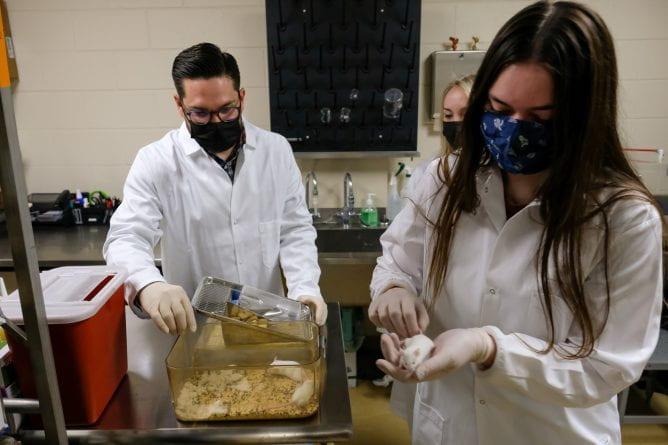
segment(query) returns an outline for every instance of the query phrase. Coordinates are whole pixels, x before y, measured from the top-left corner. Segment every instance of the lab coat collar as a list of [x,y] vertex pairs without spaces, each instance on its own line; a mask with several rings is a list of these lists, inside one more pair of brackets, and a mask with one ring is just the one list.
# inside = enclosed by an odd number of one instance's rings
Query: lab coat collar
[[245,131],[245,141],[244,148],[250,148],[254,149],[257,148],[258,144],[259,129],[254,125],[242,116],[242,119]]
[[[497,231],[500,231],[507,219],[505,204],[503,179],[501,169],[497,166],[491,166],[484,169],[477,174],[477,191],[480,198],[481,206],[486,211]],[[536,198],[519,212],[524,212],[533,207],[539,206],[541,202],[540,198]]]
[[202,147],[192,138],[190,133],[184,120],[181,125],[178,131],[179,137],[179,144],[187,157],[199,151],[203,151]]
[[[181,125],[178,131],[179,135],[179,144],[183,150],[186,156],[190,156],[198,152],[204,153],[204,151],[200,145],[192,137],[184,120]],[[246,119],[242,117],[244,127],[246,134],[246,139],[243,148],[256,148],[258,139],[258,129]]]
[[501,173],[497,167],[492,167],[479,172],[477,176],[477,192],[480,199],[481,206],[487,214],[498,232],[500,232],[506,221],[506,214],[504,198],[504,187]]

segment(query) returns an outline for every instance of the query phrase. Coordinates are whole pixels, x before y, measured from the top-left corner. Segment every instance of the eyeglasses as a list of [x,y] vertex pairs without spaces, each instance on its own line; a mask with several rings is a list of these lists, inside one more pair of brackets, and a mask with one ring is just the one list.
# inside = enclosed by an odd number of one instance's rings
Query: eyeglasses
[[230,122],[239,118],[241,110],[241,106],[226,106],[216,111],[212,111],[200,109],[194,109],[186,111],[184,106],[185,115],[191,123],[197,125],[207,125],[215,114],[222,122]]

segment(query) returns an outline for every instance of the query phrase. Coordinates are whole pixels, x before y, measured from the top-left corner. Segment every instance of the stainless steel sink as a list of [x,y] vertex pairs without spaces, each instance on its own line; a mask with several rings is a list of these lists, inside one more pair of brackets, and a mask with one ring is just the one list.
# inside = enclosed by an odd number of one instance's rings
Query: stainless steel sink
[[[359,220],[359,216],[352,216],[348,225],[344,225],[338,215],[339,209],[326,209],[319,209],[320,214],[320,218],[315,219],[313,224],[317,231],[318,235],[316,240],[316,244],[319,252],[380,252],[381,248],[379,239],[386,228],[386,224],[382,224],[378,227],[371,228],[362,226]],[[379,208],[379,219],[384,220],[385,208]],[[355,213],[359,215],[360,209],[355,209]]]

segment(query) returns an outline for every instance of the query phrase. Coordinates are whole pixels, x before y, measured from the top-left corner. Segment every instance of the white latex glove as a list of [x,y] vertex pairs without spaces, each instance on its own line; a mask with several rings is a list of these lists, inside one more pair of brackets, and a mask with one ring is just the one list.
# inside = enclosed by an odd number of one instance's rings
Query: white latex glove
[[182,287],[173,285],[163,282],[154,282],[143,288],[139,294],[139,302],[144,311],[148,314],[160,330],[173,335],[184,333],[187,327],[194,333],[196,329],[196,322],[193,309],[190,300]]
[[470,363],[474,363],[484,368],[490,367],[493,363],[496,353],[496,344],[492,336],[481,328],[471,328],[467,329],[453,329],[440,334],[434,341],[435,347],[430,357],[417,367],[415,372],[400,367],[401,347],[400,339],[394,334],[381,336],[381,348],[385,359],[378,360],[376,364],[382,371],[400,381],[423,381],[436,379],[454,371]]
[[306,295],[302,295],[297,298],[298,301],[309,306],[315,315],[315,320],[317,325],[322,326],[325,324],[327,318],[328,312],[327,306],[323,298],[314,296]]
[[378,327],[383,328],[390,332],[394,332],[403,338],[408,338],[423,332],[427,327],[429,323],[429,317],[426,308],[420,299],[409,291],[400,287],[394,287],[381,294],[374,298],[369,307],[369,317],[372,323]]

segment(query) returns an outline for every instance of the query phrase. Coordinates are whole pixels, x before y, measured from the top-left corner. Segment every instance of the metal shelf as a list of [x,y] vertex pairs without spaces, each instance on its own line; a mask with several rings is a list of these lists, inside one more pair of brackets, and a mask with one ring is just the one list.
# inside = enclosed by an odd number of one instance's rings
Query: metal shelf
[[2,408],[8,413],[27,409],[34,410],[38,408],[48,441],[54,444],[67,444],[64,420],[49,332],[46,317],[34,238],[27,202],[27,192],[13,106],[11,85],[0,87],[0,186],[2,190],[6,212],[8,233],[19,291],[25,332],[21,329],[7,325],[11,335],[15,335],[20,339],[26,338],[34,373],[35,383],[39,401],[26,401],[18,406],[12,406],[12,402]]

